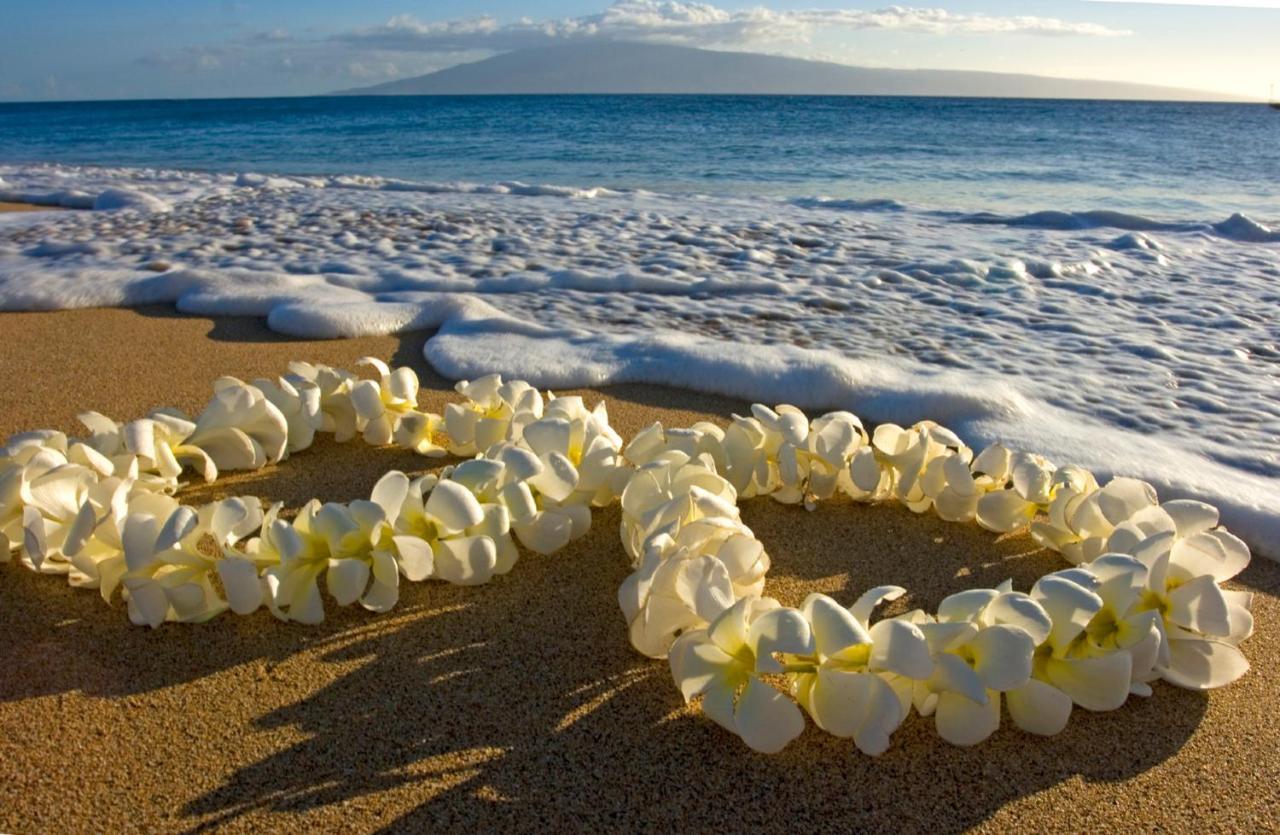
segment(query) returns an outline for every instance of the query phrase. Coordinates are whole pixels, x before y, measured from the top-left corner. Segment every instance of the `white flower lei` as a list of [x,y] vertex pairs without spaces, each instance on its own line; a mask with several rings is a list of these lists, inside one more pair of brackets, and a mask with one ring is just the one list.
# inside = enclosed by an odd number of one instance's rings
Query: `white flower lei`
[[[265,605],[279,619],[318,624],[326,613],[321,578],[332,602],[384,612],[397,603],[400,580],[479,584],[512,570],[522,546],[549,555],[587,532],[593,508],[621,499],[621,541],[634,569],[618,592],[633,646],[647,656],[667,659],[682,696],[760,752],[777,752],[803,731],[806,712],[820,728],[879,755],[911,709],[934,718],[939,735],[958,746],[979,743],[1000,726],[1002,702],[1019,729],[1044,736],[1062,731],[1074,706],[1096,711],[1117,709],[1131,695],[1148,696],[1156,678],[1193,690],[1224,686],[1249,669],[1238,645],[1252,633],[1251,593],[1222,589],[1251,559],[1247,545],[1218,525],[1217,509],[1197,501],[1159,502],[1150,484],[1122,477],[1100,486],[1091,473],[995,445],[976,455],[955,435],[937,424],[881,425],[870,436],[848,411],[809,419],[794,406],[756,407],[724,429],[705,421],[680,430],[653,424],[624,446],[602,403],[589,410],[579,397],[558,397],[494,375],[456,385],[464,399],[437,416],[417,410],[418,381],[413,371],[365,358],[379,379],[299,362],[277,381],[219,379],[211,402],[195,420],[168,408],[124,425],[92,411],[80,416],[90,435],[76,440],[49,429],[17,435],[0,451],[0,562],[11,559],[125,602],[133,623],[204,622],[228,610],[246,615]],[[762,594],[771,559],[738,514],[738,499],[764,495],[810,508],[840,492],[862,502],[897,500],[913,510],[1002,532],[1024,528],[1073,566],[1040,578],[1027,594],[1003,585],[952,594],[932,614],[919,610],[871,622],[876,606],[906,593],[895,585],[870,589],[848,608],[818,593],[793,610]],[[475,456],[415,481],[394,470],[377,482],[368,501],[306,504],[291,522],[255,497],[236,497],[192,509],[173,498],[187,470],[213,482],[221,471],[259,468],[310,447],[316,432],[409,448],[428,456]]]

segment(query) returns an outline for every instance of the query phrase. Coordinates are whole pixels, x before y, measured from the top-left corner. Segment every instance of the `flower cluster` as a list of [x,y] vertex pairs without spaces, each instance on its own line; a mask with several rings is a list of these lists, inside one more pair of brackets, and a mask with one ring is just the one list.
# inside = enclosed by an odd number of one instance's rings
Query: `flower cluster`
[[[1151,485],[1125,477],[1100,485],[1092,473],[995,444],[976,454],[952,432],[932,422],[866,428],[854,414],[836,411],[811,420],[793,406],[757,406],[725,428],[704,421],[678,430],[654,424],[624,445],[604,408],[490,376],[456,385],[464,400],[439,415],[419,411],[417,375],[366,357],[372,377],[299,362],[277,380],[218,379],[209,405],[194,419],[170,408],[124,424],[90,411],[80,417],[89,434],[76,440],[54,430],[18,434],[0,452],[0,561],[9,559],[124,601],[132,622],[156,627],[167,621],[202,622],[228,611],[244,615],[265,607],[278,618],[305,623],[324,620],[326,600],[384,613],[397,603],[401,579],[474,585],[513,570],[520,548],[551,555],[588,531],[593,509],[621,500],[621,542],[633,568],[617,594],[635,649],[667,660],[682,695],[757,751],[777,752],[803,731],[807,713],[817,727],[878,755],[912,710],[933,720],[940,736],[957,745],[975,745],[999,728],[1003,710],[1025,732],[1049,736],[1063,730],[1073,709],[1112,711],[1159,680],[1195,690],[1224,686],[1249,669],[1238,645],[1252,633],[1251,594],[1221,587],[1249,564],[1249,548],[1219,525],[1216,508],[1191,500],[1160,503]],[[817,593],[793,609],[763,595],[771,558],[739,514],[739,499],[765,495],[810,509],[839,493],[859,502],[898,501],[914,511],[1005,532],[1023,529],[1070,564],[1020,593],[1007,584],[952,594],[932,612],[917,609],[872,621],[876,608],[907,593],[894,585],[871,589],[848,607]],[[290,518],[254,497],[234,497],[193,509],[174,498],[188,472],[212,482],[224,471],[262,468],[310,447],[317,433],[466,459],[416,480],[392,470],[374,486],[369,499],[342,504],[312,501]]]
[[[477,585],[512,570],[519,553],[512,534],[534,551],[552,553],[590,527],[590,504],[612,501],[621,444],[602,407],[589,412],[578,398],[545,399],[537,390],[518,384],[521,420],[503,420],[500,432],[489,432],[488,454],[412,481],[401,472],[390,472],[375,486],[369,500],[345,504],[310,502],[289,521],[255,497],[237,497],[192,509],[174,498],[188,472],[212,482],[224,471],[262,468],[310,446],[319,431],[344,442],[359,436],[372,445],[396,444],[436,458],[459,446],[444,434],[445,418],[418,410],[418,380],[411,368],[392,369],[375,358],[360,360],[376,374],[375,380],[324,366],[296,363],[278,380],[217,379],[210,403],[194,420],[174,409],[158,409],[146,417],[123,424],[91,411],[80,416],[90,435],[78,440],[50,430],[13,436],[0,454],[0,561],[17,556],[29,569],[66,575],[72,585],[98,589],[105,600],[124,599],[132,621],[155,627],[166,621],[203,622],[227,610],[245,615],[265,606],[282,619],[314,624],[324,619],[325,595],[339,605],[359,604],[372,611],[386,611],[397,603],[400,578]],[[459,386],[459,391],[513,391],[495,377]]]
[[[688,701],[700,696],[703,711],[758,751],[776,752],[803,730],[802,710],[823,730],[848,738],[869,755],[880,753],[911,710],[934,719],[940,736],[957,745],[975,745],[999,727],[1002,704],[1021,730],[1049,736],[1062,730],[1074,706],[1100,712],[1121,706],[1131,694],[1147,696],[1155,679],[1198,690],[1234,682],[1249,666],[1237,646],[1252,633],[1251,594],[1220,587],[1246,567],[1251,556],[1243,542],[1219,526],[1216,509],[1195,500],[1159,503],[1151,485],[1123,477],[1101,486],[1090,472],[993,445],[976,455],[954,433],[930,421],[907,428],[884,423],[868,434],[854,414],[835,412],[810,420],[794,406],[758,406],[723,430],[706,423],[684,431],[649,427],[625,449],[637,469],[622,493],[622,541],[635,569],[618,594],[635,649],[650,656],[668,655],[674,680]],[[946,521],[973,521],[999,533],[1028,528],[1039,543],[1062,554],[1074,567],[1041,578],[1027,594],[1004,587],[966,591],[943,600],[935,613],[916,610],[870,623],[875,606],[906,591],[892,586],[872,590],[846,609],[825,595],[813,595],[795,610],[761,595],[770,558],[737,513],[738,498],[761,495],[810,508],[839,492],[861,502],[898,501],[919,514],[931,510]]]

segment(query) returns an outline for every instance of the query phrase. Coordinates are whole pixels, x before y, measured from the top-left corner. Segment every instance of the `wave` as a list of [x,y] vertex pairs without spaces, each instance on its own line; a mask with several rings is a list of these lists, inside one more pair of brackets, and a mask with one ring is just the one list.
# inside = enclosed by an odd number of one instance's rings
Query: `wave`
[[1272,229],[1240,213],[1233,214],[1227,219],[1218,223],[1158,221],[1139,215],[1110,210],[1094,210],[1075,212],[1046,210],[1022,215],[1003,215],[985,212],[959,215],[953,218],[956,222],[983,225],[1001,225],[1011,227],[1066,231],[1112,228],[1133,232],[1209,233],[1238,242],[1257,243],[1280,243],[1280,229]]
[[823,197],[801,197],[790,199],[791,204],[800,208],[858,212],[895,212],[906,211],[908,207],[904,204],[896,200],[886,198],[864,199],[842,199]]
[[[461,181],[417,181],[369,175],[285,175],[250,172],[228,173],[37,164],[2,168],[12,176],[39,181],[78,180],[77,187],[64,189],[13,188],[0,176],[0,200],[69,209],[167,211],[175,201],[194,199],[231,188],[277,191],[316,189],[447,195],[482,195],[557,198],[583,200],[648,196],[663,199],[731,202],[734,198],[663,194],[634,189],[530,183],[514,180],[485,183]],[[1110,228],[1133,233],[1206,234],[1240,243],[1280,243],[1280,226],[1271,226],[1238,212],[1219,222],[1196,220],[1161,220],[1108,208],[1077,211],[1051,209],[1019,214],[918,209],[891,198],[843,198],[808,196],[782,199],[783,204],[804,210],[859,213],[913,213],[962,224],[1069,232]],[[1145,248],[1142,244],[1120,238],[1114,248]],[[778,203],[778,198],[745,198],[766,203]],[[96,182],[105,185],[100,191],[91,189]],[[128,180],[128,187],[119,186],[120,179]]]

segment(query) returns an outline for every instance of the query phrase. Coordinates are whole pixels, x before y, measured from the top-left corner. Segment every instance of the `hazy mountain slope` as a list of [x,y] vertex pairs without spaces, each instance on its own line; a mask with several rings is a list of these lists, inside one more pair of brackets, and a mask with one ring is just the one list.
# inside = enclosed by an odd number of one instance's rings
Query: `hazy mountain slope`
[[864,68],[750,53],[713,51],[666,45],[600,41],[588,43],[515,51],[421,76],[338,93],[344,95],[603,93],[911,95],[1070,98],[1229,100],[1228,96],[1207,92],[1119,82],[1078,80],[998,73]]

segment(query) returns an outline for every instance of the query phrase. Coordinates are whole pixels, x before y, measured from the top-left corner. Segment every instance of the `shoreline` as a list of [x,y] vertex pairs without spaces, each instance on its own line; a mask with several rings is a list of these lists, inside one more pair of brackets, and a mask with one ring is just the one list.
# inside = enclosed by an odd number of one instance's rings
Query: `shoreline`
[[[70,832],[92,818],[98,827],[188,830],[217,824],[235,832],[270,827],[618,827],[791,830],[803,826],[888,830],[1033,828],[1046,831],[1131,827],[1158,820],[1171,828],[1266,828],[1280,809],[1280,730],[1269,714],[1280,679],[1280,566],[1258,557],[1233,587],[1254,590],[1257,634],[1242,646],[1254,669],[1238,682],[1206,696],[1158,684],[1155,695],[1102,715],[1076,709],[1066,732],[1045,740],[1016,731],[1007,720],[990,740],[970,750],[950,747],[918,715],[909,718],[884,756],[873,759],[811,727],[780,756],[755,756],[711,722],[683,707],[664,663],[638,657],[630,648],[614,595],[627,570],[615,506],[595,511],[591,533],[552,558],[523,553],[512,574],[481,588],[406,583],[398,608],[383,616],[333,607],[319,628],[278,623],[265,611],[195,627],[170,624],[154,632],[130,625],[121,605],[10,563],[0,567],[0,669],[0,775],[13,789],[0,807],[0,830]],[[15,372],[0,396],[0,436],[43,426],[77,432],[76,413],[89,408],[125,420],[162,405],[198,410],[217,376],[276,376],[292,358],[348,367],[365,353],[414,368],[422,381],[422,407],[438,413],[453,391],[421,358],[426,332],[335,341],[295,340],[270,331],[259,319],[186,317],[166,307],[0,314],[0,359]],[[872,584],[897,583],[910,592],[889,611],[934,604],[949,593],[1012,578],[1019,589],[1060,564],[1024,536],[1003,537],[896,508],[832,502],[811,513],[763,499],[743,503],[743,519],[767,545],[775,563],[766,592],[793,606],[816,590],[847,603]],[[314,496],[338,501],[362,497],[387,468],[423,472],[451,461],[324,440],[280,465],[183,492],[195,502],[248,491],[295,507]],[[708,418],[723,425],[745,402],[656,386],[630,385],[562,392],[606,399],[613,425],[627,439],[657,418],[670,427]]]

